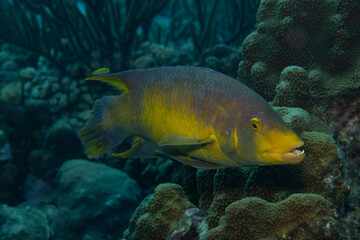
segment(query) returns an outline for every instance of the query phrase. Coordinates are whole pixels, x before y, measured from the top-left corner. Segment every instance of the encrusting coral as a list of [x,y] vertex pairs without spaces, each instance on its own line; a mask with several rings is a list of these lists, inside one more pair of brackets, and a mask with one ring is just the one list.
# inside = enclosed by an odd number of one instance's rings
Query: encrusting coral
[[276,94],[275,99],[274,97],[273,104],[276,106],[285,106],[292,107],[290,106],[305,107],[308,105],[308,99],[307,78],[307,74],[306,70],[300,67],[294,66],[287,67],[281,72],[280,81],[275,90]]
[[253,88],[268,100],[274,100],[273,104],[277,106],[300,107],[304,108],[310,112],[321,113],[332,103],[327,100],[346,94],[350,100],[360,86],[359,40],[360,30],[358,16],[360,12],[360,7],[357,1],[351,0],[311,0],[307,1],[275,0],[263,0],[258,8],[256,30],[245,39],[243,45],[243,60],[239,63],[238,74],[238,79]]
[[254,197],[245,198],[238,201],[234,202],[227,207],[225,211],[225,215],[221,217],[219,226],[212,229],[207,235],[206,240],[216,240],[220,239],[224,240],[247,239],[274,239],[285,238],[289,232],[302,223],[324,219],[329,219],[331,215],[327,201],[321,196],[314,194],[294,194],[284,200],[276,203],[270,203],[260,198]]
[[199,210],[188,200],[180,185],[167,183],[168,184],[161,184],[156,187],[153,195],[151,195],[142,202],[136,211],[131,220],[129,229],[125,233],[125,237],[128,239],[168,239],[172,240],[181,239],[186,233],[188,237],[194,231],[202,230],[200,226],[203,219],[203,217]]
[[[292,231],[299,226],[303,226],[307,224],[314,229],[320,231],[319,234],[329,234],[333,221],[328,201],[321,196],[316,194],[293,194],[284,200],[274,203],[269,202],[257,197],[249,197],[233,202],[228,205],[217,226],[208,231],[206,222],[199,210],[191,203],[188,200],[180,186],[175,184],[161,184],[155,190],[154,195],[151,195],[144,200],[138,208],[131,220],[129,229],[125,233],[125,238],[130,240],[135,239],[152,240],[150,239],[202,239],[207,240],[220,239],[224,240],[231,239],[263,239],[261,238],[273,239],[284,238],[291,235]],[[318,230],[316,224],[323,220],[322,224],[328,227]],[[305,236],[304,231],[297,234]]]

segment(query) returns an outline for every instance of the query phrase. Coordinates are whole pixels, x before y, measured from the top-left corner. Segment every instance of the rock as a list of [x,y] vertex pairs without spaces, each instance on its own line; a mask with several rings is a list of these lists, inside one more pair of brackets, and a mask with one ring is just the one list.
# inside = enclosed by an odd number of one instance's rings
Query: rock
[[17,69],[18,67],[18,65],[12,60],[8,60],[6,61],[2,64],[1,69],[3,71],[13,71]]
[[10,161],[12,158],[12,153],[10,143],[5,132],[6,131],[0,130],[0,161]]
[[77,130],[71,125],[67,119],[60,119],[54,123],[48,130],[46,134],[45,147],[48,151],[53,151],[56,156],[61,157],[68,159],[72,158],[77,157],[81,154],[83,150],[80,141],[78,137]]
[[26,67],[22,69],[21,69],[19,73],[19,76],[23,78],[23,79],[30,80],[34,78],[32,77],[34,77],[36,73],[36,69],[32,67]]
[[50,223],[52,216],[56,211],[55,207],[50,205],[40,208],[28,206],[12,207],[8,206],[4,204],[0,204],[0,239],[3,240],[47,240],[51,238],[50,233]]
[[20,104],[22,100],[22,94],[23,96],[22,87],[22,83],[19,81],[15,81],[11,82],[2,87],[2,88],[0,91],[0,101],[3,101],[4,103],[13,104]]
[[63,164],[59,171],[58,194],[57,204],[59,209],[58,214],[53,224],[55,235],[54,239],[59,239],[63,240],[68,239],[116,239],[120,237],[125,229],[131,216],[141,199],[141,195],[140,188],[137,183],[121,171],[99,163],[90,162],[85,160],[76,159],[68,161]]

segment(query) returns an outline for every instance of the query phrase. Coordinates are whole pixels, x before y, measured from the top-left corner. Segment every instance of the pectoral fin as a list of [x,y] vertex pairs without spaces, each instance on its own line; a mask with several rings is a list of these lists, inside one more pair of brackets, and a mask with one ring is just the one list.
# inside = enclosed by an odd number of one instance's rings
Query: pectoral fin
[[174,159],[185,164],[192,166],[196,168],[203,169],[219,169],[224,167],[222,166],[204,161],[190,157],[191,156],[179,155],[172,155],[165,152],[159,151],[160,150],[155,150],[155,154],[156,153],[160,155],[164,155],[166,156]]
[[135,136],[132,140],[132,144],[130,149],[124,152],[120,153],[114,153],[112,154],[114,157],[123,158],[137,157],[138,156],[137,152],[140,151],[141,147],[144,145],[145,141],[145,139],[141,137]]
[[175,146],[194,145],[201,145],[211,143],[214,141],[215,136],[211,135],[210,136],[203,139],[198,139],[185,136],[181,135],[167,135],[163,137],[158,143],[159,146]]

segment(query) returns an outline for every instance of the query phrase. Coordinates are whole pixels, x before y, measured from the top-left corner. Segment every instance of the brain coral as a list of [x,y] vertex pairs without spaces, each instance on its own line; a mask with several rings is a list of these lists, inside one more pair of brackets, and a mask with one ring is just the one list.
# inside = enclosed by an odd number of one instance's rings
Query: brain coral
[[360,6],[357,0],[262,0],[258,10],[256,30],[243,41],[243,60],[239,63],[238,74],[238,79],[254,89],[268,100],[274,100],[274,105],[281,106],[302,107],[311,112],[320,113],[331,103],[327,100],[350,92],[355,95],[354,91],[360,87],[360,44],[358,40],[360,36],[360,26],[359,22]]
[[301,223],[308,222],[314,222],[326,218],[330,219],[330,209],[326,200],[321,196],[314,194],[294,194],[284,200],[274,203],[270,203],[260,198],[254,197],[248,197],[232,203],[226,208],[225,215],[221,217],[219,226],[210,230],[205,240],[216,240],[220,239],[224,240],[247,239],[273,239],[286,238],[288,233]]

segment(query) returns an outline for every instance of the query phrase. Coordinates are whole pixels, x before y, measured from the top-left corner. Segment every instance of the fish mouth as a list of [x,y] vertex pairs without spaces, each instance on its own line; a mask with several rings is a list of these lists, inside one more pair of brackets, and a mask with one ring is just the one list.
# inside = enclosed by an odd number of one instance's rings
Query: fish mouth
[[286,151],[268,151],[264,153],[265,157],[271,158],[281,163],[282,164],[297,164],[301,162],[304,159],[305,155],[305,151],[303,147],[304,143],[297,145],[290,148]]

